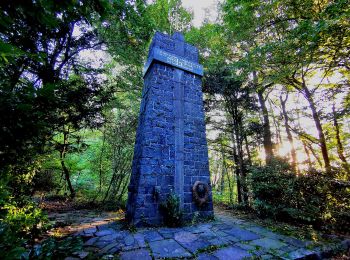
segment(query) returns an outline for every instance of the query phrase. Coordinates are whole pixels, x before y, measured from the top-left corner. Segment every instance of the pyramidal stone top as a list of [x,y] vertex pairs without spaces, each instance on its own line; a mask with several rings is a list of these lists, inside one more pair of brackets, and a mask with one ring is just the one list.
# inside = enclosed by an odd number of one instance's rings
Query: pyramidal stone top
[[146,64],[145,63],[143,74],[146,75],[153,61],[156,60],[161,62],[184,70],[203,77],[203,66],[198,63],[198,49],[192,45],[185,42],[184,36],[181,32],[176,32],[171,36],[158,32],[156,32],[149,49],[149,53]]
[[172,38],[179,41],[183,41],[184,42],[185,41],[184,36],[183,34],[179,32],[175,32],[172,36]]

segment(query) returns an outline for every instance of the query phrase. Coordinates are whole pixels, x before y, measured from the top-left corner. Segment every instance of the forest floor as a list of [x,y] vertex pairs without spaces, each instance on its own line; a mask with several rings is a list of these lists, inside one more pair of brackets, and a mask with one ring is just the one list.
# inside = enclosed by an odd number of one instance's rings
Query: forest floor
[[[62,208],[50,206],[49,217],[54,227],[47,233],[47,237],[55,237],[63,241],[69,238],[79,239],[81,243],[75,252],[66,252],[65,260],[82,259],[174,259],[182,258],[189,259],[245,259],[249,258],[258,259],[298,259],[309,258],[313,259],[328,258],[334,255],[349,250],[350,242],[343,237],[330,236],[321,238],[321,234],[309,232],[306,236],[305,230],[300,232],[291,232],[291,228],[286,228],[286,224],[276,225],[250,217],[245,214],[232,214],[232,210],[226,210],[220,206],[215,209],[215,220],[203,223],[195,223],[179,228],[167,228],[163,227],[157,228],[127,229],[124,220],[124,212],[121,210],[113,212],[102,211],[97,209],[81,209],[75,210],[70,207]],[[345,255],[336,259],[349,259]]]

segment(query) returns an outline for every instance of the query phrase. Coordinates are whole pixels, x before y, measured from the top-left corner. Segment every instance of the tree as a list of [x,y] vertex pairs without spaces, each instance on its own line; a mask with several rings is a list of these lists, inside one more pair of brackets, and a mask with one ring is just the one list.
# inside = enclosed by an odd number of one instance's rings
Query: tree
[[[62,1],[58,3],[50,1],[2,1],[0,5],[1,18],[0,27],[0,51],[3,62],[0,67],[1,83],[0,110],[2,114],[0,125],[0,144],[1,148],[0,163],[2,170],[6,169],[19,172],[18,168],[21,164],[28,165],[35,160],[35,155],[43,152],[46,143],[52,138],[54,134],[68,124],[72,124],[73,128],[96,125],[102,122],[101,109],[111,96],[110,89],[106,89],[101,75],[102,71],[90,63],[83,61],[82,52],[89,50],[98,50],[102,48],[108,43],[104,38],[110,31],[119,32],[114,34],[114,41],[118,42],[119,50],[127,51],[140,49],[144,50],[146,45],[145,38],[150,39],[151,30],[141,34],[138,26],[145,23],[143,16],[144,4],[138,0],[136,4],[120,1],[111,2],[100,0],[90,1]],[[128,61],[126,57],[119,55],[119,62]],[[133,30],[129,30],[129,23],[133,20]]]
[[335,135],[337,146],[337,152],[340,160],[341,160],[343,167],[348,175],[350,175],[350,170],[348,162],[344,154],[344,149],[343,144],[341,140],[340,133],[340,128],[338,120],[339,115],[337,113],[335,109],[335,105],[333,104],[332,108],[333,118],[333,125],[335,129]]
[[[256,0],[246,1],[232,0],[227,2],[223,5],[224,19],[229,29],[229,33],[237,46],[242,46],[244,54],[239,64],[244,64],[249,73],[256,71],[260,72],[260,80],[269,84],[281,84],[286,87],[290,86],[303,95],[308,104],[317,132],[318,140],[325,168],[329,173],[331,165],[322,120],[324,115],[322,111],[317,108],[315,98],[324,94],[322,87],[324,80],[330,79],[333,72],[345,68],[349,60],[345,57],[348,52],[348,44],[347,37],[349,32],[345,27],[349,22],[345,19],[348,8],[347,1],[286,1],[267,2]],[[321,75],[317,84],[310,84],[310,79],[315,78],[315,74]],[[339,43],[335,45],[335,39]]]
[[251,112],[257,109],[254,98],[251,93],[251,88],[233,77],[228,67],[223,66],[219,66],[220,69],[214,71],[210,71],[206,76],[206,80],[205,82],[207,91],[211,94],[220,95],[224,101],[225,109],[228,115],[229,128],[231,133],[232,151],[233,160],[235,163],[235,168],[237,179],[238,203],[248,203],[248,188],[246,182],[247,170],[248,166],[247,164],[248,160],[246,159],[249,153],[248,149],[244,154],[244,141],[247,136],[246,123],[244,119],[246,116],[247,111]]
[[155,3],[150,4],[147,11],[156,29],[163,32],[170,34],[174,33],[176,31],[187,32],[191,27],[191,22],[193,18],[193,13],[185,9],[182,5],[181,0],[157,0],[153,2]]
[[274,82],[266,77],[268,68],[263,65],[262,55],[256,51],[256,47],[263,43],[265,39],[264,35],[257,33],[255,28],[260,26],[260,17],[256,15],[257,10],[260,8],[257,1],[227,1],[222,6],[224,14],[223,18],[224,22],[226,38],[232,50],[236,52],[236,59],[231,60],[232,68],[236,69],[241,78],[249,82],[256,92],[260,106],[260,109],[262,116],[263,146],[265,151],[265,157],[266,163],[269,163],[274,155],[271,129],[269,117],[269,112],[266,105],[266,101],[269,91]]
[[297,171],[297,165],[296,152],[294,144],[294,140],[292,135],[289,123],[289,117],[287,113],[286,107],[286,103],[288,99],[288,91],[285,96],[284,98],[282,94],[279,96],[280,100],[282,111],[285,127],[286,133],[287,133],[287,137],[291,147],[291,152],[292,166],[295,171]]

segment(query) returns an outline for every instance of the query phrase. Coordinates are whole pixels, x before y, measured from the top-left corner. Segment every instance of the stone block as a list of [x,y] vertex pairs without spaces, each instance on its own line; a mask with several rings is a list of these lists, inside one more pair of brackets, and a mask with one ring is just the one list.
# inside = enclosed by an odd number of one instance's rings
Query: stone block
[[126,252],[122,252],[120,255],[120,259],[123,260],[133,260],[137,259],[148,260],[152,260],[152,258],[150,255],[148,250],[144,249],[137,249],[139,250],[135,250]]
[[232,246],[233,247],[229,247],[221,249],[220,249],[213,253],[214,256],[221,260],[226,260],[228,259],[233,260],[237,260],[244,259],[252,257],[252,255],[246,250],[242,249],[238,247]]
[[106,230],[102,230],[95,233],[96,236],[100,237],[115,234],[113,233],[117,233],[112,229],[104,229]]
[[271,250],[279,249],[285,246],[286,246],[286,244],[278,240],[273,239],[269,238],[263,238],[261,239],[255,240],[250,243],[252,245],[260,247],[268,251],[269,250],[273,249]]
[[232,228],[228,230],[222,230],[225,232],[230,235],[234,236],[241,240],[246,241],[255,240],[260,238],[260,236],[247,230],[243,229],[236,227],[238,228]]
[[212,255],[206,253],[202,253],[198,255],[197,260],[218,260],[218,258]]
[[150,242],[162,240],[164,238],[156,231],[147,231],[144,233],[144,237],[145,239],[148,243]]
[[189,257],[192,255],[187,251],[173,239],[166,239],[168,240],[164,240],[152,242],[149,243],[151,250],[155,259],[166,258],[182,258]]
[[207,241],[202,239],[199,239],[189,243],[179,242],[182,246],[192,253],[194,253],[198,251],[198,250],[202,250],[211,246],[211,243]]
[[177,242],[182,243],[190,243],[195,241],[200,238],[196,235],[190,232],[185,231],[181,231],[176,233],[175,232],[174,238]]

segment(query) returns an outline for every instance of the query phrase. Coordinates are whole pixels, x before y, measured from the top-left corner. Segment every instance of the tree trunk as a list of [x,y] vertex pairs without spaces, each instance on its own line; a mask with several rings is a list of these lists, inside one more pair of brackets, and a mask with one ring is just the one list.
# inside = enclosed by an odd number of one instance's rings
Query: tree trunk
[[225,161],[225,156],[223,151],[221,151],[222,155],[222,167],[220,182],[220,191],[222,195],[224,192],[224,175],[225,171],[224,173],[225,162],[224,159]]
[[[273,110],[272,112],[271,110],[270,115],[273,121],[273,125],[274,125],[276,131],[274,132],[276,133],[275,138],[275,143],[281,145],[283,145],[282,137],[281,132],[281,127],[279,118],[277,121],[277,116],[274,115]],[[269,99],[268,102],[271,108],[272,107],[272,103]]]
[[220,162],[221,162],[219,157],[217,153],[213,153],[213,159],[214,157],[213,164],[213,168],[212,173],[213,179],[212,183],[213,189],[220,191],[221,171],[220,173]]
[[258,80],[256,72],[254,70],[253,74],[253,78],[255,86],[257,90],[257,93],[261,111],[263,116],[263,144],[265,152],[265,160],[267,164],[270,162],[273,156],[273,147],[271,130],[270,125],[268,112],[263,94],[265,90],[265,88],[259,88],[258,84]]
[[65,165],[64,160],[61,160],[61,164],[64,174],[65,178],[67,182],[70,193],[70,198],[73,199],[74,199],[75,195],[75,191],[71,183],[69,170],[68,169]]
[[307,146],[305,142],[306,141],[302,141],[303,146],[305,153],[307,157],[307,162],[309,170],[312,169],[312,165],[309,151],[308,150]]
[[103,167],[103,157],[105,148],[106,134],[106,128],[104,128],[103,133],[103,138],[102,145],[99,158],[99,189],[98,193],[101,193],[102,187],[102,183]]
[[224,164],[224,170],[226,173],[228,181],[229,189],[229,198],[230,204],[233,204],[233,184],[231,184],[231,182],[228,170],[226,166],[226,164]]
[[122,201],[122,197],[126,190],[129,183],[129,181],[126,181],[124,184],[121,192],[117,198],[117,201],[120,202]]
[[276,120],[276,116],[274,115],[272,115],[273,122],[276,130],[276,135],[275,142],[280,145],[283,145],[282,137],[281,133],[281,129],[280,124],[278,120]]
[[99,158],[99,186],[98,191],[94,197],[92,201],[92,202],[96,202],[95,201],[101,193],[102,189],[102,184],[103,166],[103,157],[105,148],[106,134],[106,128],[104,128],[103,133],[102,145]]
[[60,161],[63,173],[65,177],[70,193],[71,200],[72,199],[75,197],[75,191],[72,185],[70,178],[70,173],[68,168],[66,167],[65,162],[65,156],[67,151],[68,139],[68,132],[66,131],[64,131],[63,138],[63,143],[62,148],[60,151]]
[[236,146],[236,142],[234,132],[232,129],[231,133],[232,137],[233,149],[233,160],[235,164],[235,170],[237,186],[237,197],[238,203],[242,203],[243,199],[242,198],[241,187],[242,189],[241,182],[241,178],[239,170],[239,165],[237,153]]
[[115,178],[116,178],[116,176],[115,172],[114,172],[111,178],[111,180],[108,187],[104,197],[102,201],[104,203],[106,200],[108,196],[109,192],[111,188]]
[[249,165],[252,165],[251,155],[248,143],[247,135],[245,133],[244,136],[245,146],[248,158]]
[[[230,204],[233,204],[233,189],[232,187],[230,178],[227,167],[226,168],[225,155],[223,151],[222,152],[222,173],[221,180],[222,180],[224,180],[225,174],[226,173],[229,189],[229,200]],[[224,193],[224,187],[222,186],[221,189],[223,195]],[[224,182],[222,181],[221,183],[223,186]]]
[[267,165],[271,160],[273,156],[273,149],[272,136],[271,132],[269,119],[268,112],[263,95],[263,90],[258,90],[257,92],[260,106],[263,116],[263,144],[265,152],[266,158],[266,160],[265,158]]
[[337,149],[338,155],[342,163],[344,170],[348,173],[346,174],[350,174],[349,164],[348,163],[345,156],[344,155],[344,151],[340,136],[340,128],[338,122],[337,115],[335,110],[335,106],[334,103],[332,108],[333,114],[333,122],[335,129],[336,133]]
[[282,98],[282,95],[280,95],[280,99],[282,110],[283,115],[284,119],[285,127],[287,135],[287,138],[291,146],[291,152],[292,166],[296,173],[298,172],[297,168],[297,164],[296,151],[294,146],[294,142],[292,134],[290,130],[289,124],[289,120],[286,109],[286,104],[288,97],[288,92],[285,99]]
[[243,150],[243,134],[241,130],[241,116],[239,115],[237,109],[236,112],[236,116],[234,120],[234,130],[236,138],[237,157],[238,161],[239,174],[241,178],[242,198],[242,199],[244,203],[248,203],[248,192],[246,182],[246,174],[244,165]]
[[326,173],[330,173],[331,169],[330,164],[330,159],[329,159],[327,147],[325,138],[322,126],[319,115],[316,108],[312,95],[307,87],[305,83],[302,83],[303,92],[305,97],[309,103],[309,107],[310,107],[315,124],[318,134],[319,143],[321,148],[322,156],[324,161]]
[[317,154],[313,148],[311,144],[309,144],[305,143],[308,148],[311,152],[314,157],[322,169],[323,165],[321,160],[317,155]]

